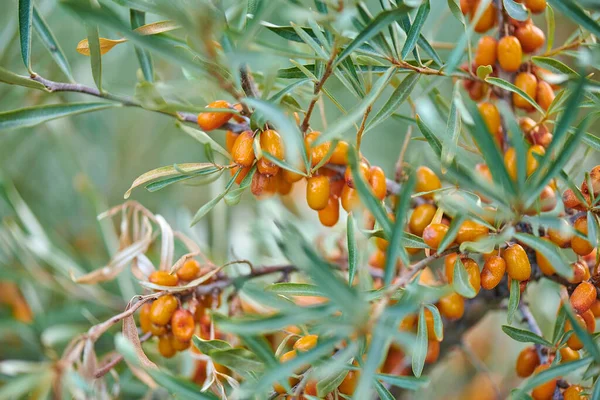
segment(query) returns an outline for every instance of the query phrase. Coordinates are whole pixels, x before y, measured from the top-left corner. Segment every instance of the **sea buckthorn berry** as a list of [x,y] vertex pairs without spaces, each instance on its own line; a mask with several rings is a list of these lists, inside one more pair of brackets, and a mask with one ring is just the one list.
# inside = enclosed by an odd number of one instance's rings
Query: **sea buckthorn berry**
[[472,81],[472,82],[471,86],[470,84],[468,90],[469,96],[472,100],[477,101],[481,100],[488,92],[490,86],[486,83],[478,81]]
[[584,390],[581,386],[577,385],[571,385],[564,391],[562,395],[564,400],[586,400],[589,398],[588,397],[584,395]]
[[161,286],[176,286],[178,283],[178,279],[177,275],[171,274],[166,271],[155,271],[150,274],[149,279],[150,282]]
[[497,48],[497,56],[498,62],[503,69],[508,72],[516,72],[521,65],[522,53],[522,48],[518,39],[514,36],[505,36],[499,40]]
[[540,364],[540,359],[538,354],[534,346],[530,346],[525,348],[519,353],[516,364],[516,372],[518,376],[522,378],[526,378],[532,375],[534,371]]
[[533,215],[537,213],[538,209],[542,212],[547,212],[553,210],[556,206],[557,202],[557,198],[556,194],[554,190],[550,185],[546,185],[540,194],[538,200],[525,212],[529,215]]
[[180,341],[185,342],[190,341],[194,333],[195,325],[194,318],[191,312],[187,310],[183,309],[177,309],[173,314],[171,321],[171,329],[174,336]]
[[328,177],[320,175],[321,176],[315,176],[308,178],[307,182],[306,197],[309,207],[315,210],[321,210],[327,207],[330,195],[330,182]]
[[452,293],[439,299],[438,307],[440,312],[442,316],[450,320],[455,320],[459,319],[463,316],[464,312],[464,298],[456,293]]
[[443,338],[437,336],[435,333],[434,325],[434,321],[433,314],[429,308],[425,308],[424,312],[425,316],[425,319],[428,335],[429,340],[440,340]]
[[575,194],[571,189],[566,189],[562,196],[562,200],[564,204],[565,208],[570,208],[582,211],[586,210],[586,205],[582,204],[578,197]]
[[585,281],[579,284],[572,293],[570,297],[570,303],[577,313],[582,314],[588,311],[597,298],[597,291],[594,285],[589,282]]
[[475,56],[475,62],[476,66],[482,66],[489,65],[494,66],[496,62],[497,58],[497,43],[496,39],[491,36],[484,36],[479,39]]
[[410,217],[409,222],[409,227],[411,232],[416,235],[421,236],[424,230],[431,222],[437,210],[435,206],[431,204],[426,203],[418,206],[414,209]]
[[348,156],[347,156],[349,148],[349,144],[345,141],[339,141],[336,146],[333,152],[329,161],[330,163],[340,165],[348,165]]
[[489,102],[483,102],[478,105],[479,111],[483,118],[490,133],[496,142],[500,147],[502,139],[501,130],[501,120],[499,112],[496,106]]
[[587,311],[581,314],[580,314],[584,321],[588,332],[590,333],[594,333],[596,328],[596,320],[594,315],[592,311],[591,310],[587,310]]
[[340,204],[339,199],[332,196],[330,196],[326,207],[318,212],[318,216],[321,224],[327,227],[331,227],[337,224],[339,217],[339,212]]
[[539,81],[538,84],[536,94],[536,100],[539,105],[546,111],[549,109],[555,97],[555,93],[551,86],[547,82],[543,81]]
[[581,261],[578,261],[571,264],[571,267],[573,271],[573,278],[569,279],[569,282],[573,284],[581,283],[581,282],[589,280],[590,276],[590,272],[587,264]]
[[199,262],[193,259],[189,259],[178,269],[176,273],[179,279],[186,281],[191,281],[197,278],[200,271],[200,266]]
[[159,352],[162,356],[166,358],[170,358],[174,356],[176,354],[176,350],[173,348],[171,335],[164,335],[159,338],[158,347]]
[[151,334],[155,336],[159,336],[159,337],[166,334],[167,333],[167,329],[166,326],[162,325],[158,325],[153,323],[151,323],[150,330]]
[[[487,31],[493,27],[496,23],[497,19],[497,12],[493,2],[490,2],[487,7],[483,12],[479,19],[475,25],[474,30],[478,33],[483,33]],[[478,13],[478,9],[482,2],[479,1],[474,5],[472,13],[473,16]]]
[[507,149],[504,155],[504,163],[507,171],[510,177],[513,181],[517,181],[517,159],[516,150],[512,147]]
[[342,190],[341,201],[342,206],[346,212],[350,212],[354,209],[360,205],[360,200],[359,196],[358,191],[349,187],[346,184]]
[[[364,181],[368,182],[370,177],[370,169],[367,163],[361,161],[358,166],[359,166],[359,168],[360,174]],[[351,168],[348,166],[345,171],[344,176],[345,181],[347,185],[351,188],[355,188],[354,184],[354,180]]]
[[[304,395],[317,396],[317,381],[315,380],[309,380],[306,385],[304,389]],[[304,398],[304,396],[300,396],[300,398]]]
[[460,6],[462,14],[465,15],[469,14],[471,12],[473,4],[473,1],[471,0],[460,0]]
[[600,300],[596,299],[594,303],[590,308],[590,310],[596,318],[600,317]]
[[306,150],[311,159],[311,164],[313,167],[318,164],[324,159],[328,152],[331,144],[330,142],[326,142],[315,146],[312,145],[315,140],[320,136],[320,132],[312,132],[305,136],[304,141]]
[[533,13],[536,14],[541,13],[545,10],[547,2],[546,0],[525,0],[524,2],[526,7]]
[[524,281],[528,280],[531,274],[531,266],[525,250],[518,244],[513,244],[504,250],[503,257],[506,263],[506,269],[509,276],[513,279]]
[[470,258],[466,258],[462,260],[462,261],[469,278],[469,282],[472,287],[475,291],[476,295],[480,291],[481,287],[481,276],[479,266],[476,261]]
[[[200,112],[197,117],[197,122],[200,128],[204,131],[211,131],[215,129],[219,128],[225,124],[233,115],[233,113],[223,112]],[[230,104],[226,101],[222,100],[218,100],[208,104],[207,108],[222,108],[220,109],[230,108]]]
[[338,391],[342,394],[349,396],[353,394],[357,386],[360,376],[360,371],[349,371],[345,378],[343,380],[338,387]]
[[[574,236],[571,240],[571,247],[574,252],[580,256],[584,256],[591,253],[594,249],[593,245],[589,241],[578,236]],[[587,237],[588,231],[587,217],[584,216],[579,218],[574,222],[573,226],[575,230]]]
[[191,345],[191,341],[181,341],[174,336],[171,336],[171,344],[174,350],[179,351],[183,351],[188,349]]
[[282,173],[280,173],[276,175],[276,181],[277,191],[279,195],[283,196],[288,195],[291,191],[293,187],[293,184],[287,181],[284,177]]
[[593,193],[596,195],[600,194],[600,165],[596,165],[589,173],[592,184]]
[[494,288],[499,284],[503,277],[505,273],[506,269],[506,264],[503,258],[495,255],[488,258],[485,263],[480,278],[482,287],[487,290],[490,290]]
[[299,181],[304,177],[300,174],[287,170],[283,170],[282,173],[283,177],[286,181],[290,183],[294,183]]
[[562,248],[568,247],[570,243],[573,236],[569,223],[565,220],[563,218],[560,222],[560,226],[556,229],[551,229],[553,228],[548,229],[548,236],[551,241],[558,246]]
[[[538,265],[543,274],[544,274],[549,276],[554,274],[555,270],[553,266],[552,265],[543,254],[536,250],[535,254],[536,258],[536,262]],[[549,241],[549,239],[544,237],[541,239],[548,241]]]
[[142,306],[140,310],[140,315],[139,319],[140,325],[142,332],[146,333],[150,332],[152,321],[151,323],[150,316],[151,303],[147,302],[142,305]]
[[[528,72],[520,72],[516,77],[513,84],[522,90],[532,98],[536,98],[537,88],[537,81],[536,76]],[[523,97],[517,93],[513,93],[513,103],[515,107],[523,109],[528,111],[533,109],[533,106]]]
[[489,231],[487,227],[474,221],[468,220],[461,224],[458,231],[455,239],[456,243],[460,244],[464,242],[473,242],[479,239],[488,235]]
[[318,340],[318,336],[316,335],[306,335],[297,340],[294,344],[293,348],[299,352],[306,352],[312,349],[316,346]]
[[230,169],[230,172],[231,176],[235,176],[235,175],[239,169],[240,171],[235,180],[235,183],[239,185],[251,170],[251,167],[246,167],[234,166],[234,167]]
[[450,253],[450,254],[446,256],[444,260],[445,274],[447,280],[449,284],[452,284],[453,280],[454,267],[457,259],[459,255],[457,254],[459,253]]
[[374,253],[373,252],[369,258],[369,265],[377,269],[383,269],[385,268],[386,258],[386,252],[379,249],[377,249]]
[[[280,135],[275,130],[264,130],[260,136],[260,143],[261,149],[276,158],[281,160],[284,156],[284,151],[283,142]],[[265,158],[263,157],[258,161],[257,166],[259,172],[266,175],[275,175],[279,171],[279,167]]]
[[226,141],[226,147],[227,151],[231,153],[233,149],[234,144],[238,136],[238,134],[228,130],[226,133],[225,139]]
[[[293,350],[285,353],[280,357],[279,362],[283,363],[287,362],[295,358],[297,354],[295,350]],[[279,383],[275,383],[273,387],[276,392],[281,394],[286,393],[286,389],[280,384]],[[292,387],[296,385],[299,381],[298,379],[294,377],[290,377],[289,379],[288,377],[288,383],[290,387]]]
[[[567,346],[572,349],[577,351],[582,349],[584,347],[583,343],[575,333],[572,325],[571,321],[567,319],[564,326],[564,332],[574,331],[570,336],[567,341]],[[581,315],[576,315],[575,318],[579,326],[587,329],[587,325],[585,321]]]
[[372,166],[369,171],[369,180],[368,180],[374,195],[380,200],[384,199],[387,193],[387,186],[385,174],[382,168],[376,166]]
[[568,347],[564,347],[559,350],[561,357],[561,362],[564,363],[574,361],[580,358],[579,352],[572,349],[567,346]]
[[[533,389],[531,395],[534,400],[550,400],[553,398],[557,383],[557,377],[539,385]],[[537,374],[549,368],[551,364],[545,364],[538,366],[533,373]]]
[[245,131],[238,135],[238,136],[234,143],[231,154],[234,162],[239,165],[246,167],[250,167],[254,161],[255,157],[254,151],[253,144],[254,139],[252,131]]
[[[415,191],[419,193],[422,192],[428,192],[442,188],[441,182],[437,175],[429,168],[425,166],[420,166],[416,172],[416,182]],[[433,199],[433,194],[426,194],[421,197],[428,199]]]
[[427,351],[425,359],[425,363],[427,364],[431,364],[437,361],[439,357],[440,351],[440,345],[439,341],[433,340],[429,340],[428,343]]
[[[244,117],[241,115],[237,114],[233,114],[233,117],[236,122],[241,123],[245,122],[246,121]],[[233,105],[233,109],[241,113],[243,110],[243,106],[241,103],[237,103]]]
[[424,229],[422,237],[424,241],[429,247],[433,249],[437,249],[448,231],[448,226],[440,223],[431,223]]
[[173,314],[178,306],[178,302],[176,298],[172,295],[168,294],[160,297],[152,303],[150,312],[150,316],[151,322],[157,325],[167,325],[170,321]]
[[526,166],[527,176],[529,176],[535,172],[539,166],[539,162],[536,155],[541,156],[545,155],[545,148],[540,145],[535,145],[530,147],[527,153]]
[[543,31],[538,27],[532,23],[528,23],[516,29],[515,34],[516,37],[519,41],[524,53],[532,53],[536,51],[544,45],[545,41],[545,36]]
[[258,172],[255,172],[252,178],[251,185],[250,184],[252,194],[258,197],[269,195],[274,193],[276,189],[276,181],[274,177],[265,175]]

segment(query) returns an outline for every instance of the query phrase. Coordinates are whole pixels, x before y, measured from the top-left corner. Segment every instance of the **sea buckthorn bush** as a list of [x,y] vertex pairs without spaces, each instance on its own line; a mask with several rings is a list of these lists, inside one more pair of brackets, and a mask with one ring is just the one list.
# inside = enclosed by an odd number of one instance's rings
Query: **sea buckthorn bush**
[[589,0],[404,0],[359,1],[337,0],[50,0],[9,2],[1,18],[0,122],[0,399],[31,398],[339,399],[404,398],[485,399],[600,399],[600,354],[595,323],[600,314],[600,142],[595,127],[600,111],[598,70],[599,4]]

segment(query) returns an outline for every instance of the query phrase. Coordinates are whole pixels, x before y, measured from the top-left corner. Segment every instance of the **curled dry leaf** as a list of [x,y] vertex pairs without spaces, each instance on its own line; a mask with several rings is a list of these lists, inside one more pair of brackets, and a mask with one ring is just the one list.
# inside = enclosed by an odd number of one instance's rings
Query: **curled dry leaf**
[[161,230],[161,259],[159,269],[162,270],[168,270],[173,263],[174,249],[174,239],[173,230],[163,217],[159,215],[155,215]]
[[202,276],[186,284],[187,285],[175,286],[176,287],[158,285],[147,281],[140,281],[140,284],[146,288],[162,291],[166,293],[173,293],[185,291],[196,287],[207,281],[219,272],[223,268],[227,265],[223,265],[219,267],[214,269]]

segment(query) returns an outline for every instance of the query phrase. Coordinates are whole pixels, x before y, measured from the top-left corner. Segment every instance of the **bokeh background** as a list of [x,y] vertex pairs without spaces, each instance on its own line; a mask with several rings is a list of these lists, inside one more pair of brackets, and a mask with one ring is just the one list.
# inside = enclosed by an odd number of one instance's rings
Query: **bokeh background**
[[[108,262],[112,225],[95,221],[97,214],[124,201],[122,196],[136,177],[151,169],[176,163],[205,161],[203,147],[177,127],[173,118],[139,109],[122,107],[53,121],[32,128],[0,131],[0,178],[4,185],[13,185],[42,227],[50,241],[83,270],[91,270]],[[175,228],[191,234],[216,263],[236,258],[247,258],[260,263],[276,262],[280,257],[269,233],[274,229],[273,221],[279,218],[296,219],[307,236],[333,241],[343,234],[344,222],[331,229],[320,227],[316,213],[305,207],[303,187],[297,186],[290,197],[257,203],[248,192],[235,208],[220,204],[194,228],[188,228],[191,217],[199,207],[222,191],[225,181],[224,177],[208,186],[174,185],[153,194],[137,188],[131,196],[153,212],[163,215]],[[92,301],[75,304],[68,294],[62,296],[54,291],[40,290],[30,280],[36,278],[23,265],[26,260],[5,249],[0,261],[0,278],[18,282],[35,315],[34,325],[26,328],[14,322],[8,309],[0,305],[0,359],[17,358],[35,360],[40,358],[39,351],[58,354],[70,337],[109,315],[112,310]],[[461,396],[463,383],[474,393],[480,393],[477,384],[489,384],[491,378],[502,390],[518,383],[512,371],[516,355],[521,347],[508,339],[499,329],[505,317],[502,312],[495,312],[482,322],[466,344],[470,351],[456,351],[433,371],[434,385],[415,396],[422,399]],[[94,87],[88,58],[75,51],[77,43],[86,36],[85,26],[53,0],[35,2],[48,23],[70,62],[75,81]],[[208,79],[188,81],[180,68],[155,54],[156,88],[165,96],[185,100],[199,109],[212,100],[227,97]],[[364,155],[391,175],[409,125],[404,121],[390,119],[367,134],[362,149]],[[132,44],[122,44],[103,56],[103,86],[109,92],[133,96],[138,78],[138,63]],[[0,15],[0,67],[26,75],[18,47],[17,0],[5,0]],[[33,105],[96,100],[88,96],[70,93],[46,93],[0,83],[0,112]],[[423,31],[428,39],[445,47],[460,36],[462,28],[449,12],[446,0],[431,0],[431,13]],[[288,57],[273,52],[265,53],[250,49],[241,55],[255,72],[269,73],[290,65]],[[33,36],[32,69],[48,79],[64,81],[64,77],[38,38]],[[549,322],[558,300],[553,288],[543,284],[531,291],[549,300],[542,305],[532,299],[532,305],[544,330],[552,329]],[[426,143],[412,139],[406,160],[415,165],[424,163],[439,168]],[[141,290],[126,273],[124,278],[102,287],[124,299]],[[428,98],[417,100],[418,111],[440,135],[446,124],[438,118]],[[302,25],[304,17],[281,6],[268,18],[271,23],[286,25],[292,20]],[[350,108],[356,100],[333,78],[327,87],[338,96],[343,106]],[[8,223],[19,219],[6,199],[0,198],[1,229],[7,230]],[[575,27],[558,15],[556,44],[562,43]],[[300,48],[300,44],[290,44],[262,27],[256,39]],[[438,90],[450,97],[452,80],[438,78]],[[325,117],[330,122],[339,117],[339,111],[326,100]],[[127,22],[129,17],[127,10],[110,1],[104,1]],[[120,35],[101,28],[99,36],[115,39]],[[37,260],[51,274],[62,273],[42,260]],[[189,363],[180,360],[171,362],[184,373]],[[365,1],[374,14],[379,10],[379,1]],[[397,113],[410,116],[410,107],[405,103]],[[128,393],[141,393],[144,389],[132,383]],[[318,113],[314,113],[314,128],[323,127]],[[224,132],[210,133],[219,142],[224,143]],[[585,163],[598,163],[597,154],[584,159]],[[450,50],[442,48],[438,50],[443,60]],[[545,30],[543,15],[535,20]],[[429,82],[422,79],[416,94]],[[306,104],[306,98],[296,97],[301,104]],[[413,138],[421,136],[418,130],[413,130]],[[185,32],[175,31],[174,35],[184,37]],[[150,15],[147,23],[160,19]]]

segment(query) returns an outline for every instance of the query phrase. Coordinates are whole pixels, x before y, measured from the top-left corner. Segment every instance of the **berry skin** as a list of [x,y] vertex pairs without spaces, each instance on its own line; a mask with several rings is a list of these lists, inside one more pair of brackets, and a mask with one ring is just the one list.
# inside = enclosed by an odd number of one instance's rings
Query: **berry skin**
[[515,36],[505,36],[499,40],[497,48],[497,56],[498,62],[503,69],[508,72],[516,72],[521,65],[522,53],[522,49],[521,44]]
[[173,348],[171,335],[164,335],[159,338],[158,347],[159,352],[162,356],[166,358],[170,358],[174,356],[176,354],[176,350]]
[[174,336],[171,336],[171,346],[177,351],[183,351],[188,349],[191,345],[191,341],[187,341],[183,342],[179,340]]
[[[279,362],[283,363],[287,362],[295,358],[297,354],[295,350],[293,350],[283,354],[280,358]],[[281,394],[286,393],[286,391],[284,387],[280,384],[279,383],[275,383],[273,387],[276,392]],[[292,387],[296,385],[299,381],[297,378],[291,377],[289,378],[288,379],[288,383],[290,387]]]
[[572,293],[570,297],[570,301],[571,305],[577,313],[582,314],[588,311],[597,298],[597,293],[596,289],[594,285],[586,281],[579,284]]
[[[425,308],[425,318],[428,335],[428,337],[430,341],[434,340],[437,341],[442,339],[443,338],[438,338],[436,334],[435,335],[434,322],[433,315],[429,308]],[[443,336],[443,331],[442,334]]]
[[564,347],[560,349],[561,361],[561,363],[564,363],[577,360],[580,358],[579,352],[572,349],[568,347]]
[[146,333],[150,332],[152,321],[151,323],[150,316],[151,303],[147,302],[142,305],[142,306],[140,310],[140,318],[139,316],[140,325],[142,332]]
[[176,286],[178,283],[178,279],[177,275],[170,274],[166,271],[155,271],[150,274],[149,281],[152,283],[162,286]]
[[231,176],[235,176],[238,170],[242,169],[241,170],[238,176],[236,177],[235,182],[237,185],[241,184],[243,180],[251,170],[251,167],[244,167],[236,166],[232,168],[231,167],[230,172]]
[[176,273],[179,279],[183,281],[191,281],[198,277],[200,270],[200,266],[199,262],[193,259],[188,259],[183,265],[183,266],[178,269]]
[[342,394],[349,396],[351,396],[354,392],[358,383],[360,375],[360,371],[349,371],[344,379],[338,387],[338,391]]
[[[492,1],[483,12],[480,18],[475,25],[474,30],[478,33],[484,33],[490,29],[496,24],[497,20],[497,12]],[[472,7],[472,16],[476,15],[479,7],[481,3],[479,1]]]
[[[580,256],[584,256],[590,254],[594,249],[590,242],[577,236],[573,236],[571,240],[571,247],[574,252]],[[587,237],[588,233],[587,217],[584,216],[579,218],[575,221],[573,226],[576,230],[582,234]]]
[[[260,141],[261,149],[276,158],[281,160],[284,156],[284,151],[283,142],[280,135],[275,130],[266,130],[260,134]],[[266,159],[267,158],[261,158],[257,164],[258,171],[263,174],[268,175],[275,175],[279,171],[279,167]]]
[[170,321],[173,314],[178,306],[178,302],[176,298],[172,295],[165,295],[160,297],[152,303],[150,314],[151,323],[162,326],[167,325]]
[[478,264],[473,259],[469,258],[465,258],[462,262],[468,274],[469,278],[469,282],[475,291],[476,295],[480,291],[481,287],[481,276]]
[[448,255],[444,258],[445,274],[447,280],[449,284],[452,284],[453,280],[454,266],[459,255],[456,253],[452,253]]
[[496,39],[490,36],[484,36],[479,39],[475,56],[475,62],[476,66],[482,66],[489,65],[494,66],[496,62],[497,58],[497,43]]
[[428,343],[427,351],[425,359],[425,363],[428,364],[434,363],[439,357],[440,349],[440,345],[439,341],[435,340],[429,340]]
[[321,176],[314,176],[307,179],[306,197],[309,207],[315,210],[321,210],[327,207],[330,195],[330,185],[329,178],[326,176],[319,175]]
[[282,170],[282,175],[285,180],[290,183],[294,183],[300,181],[303,177],[302,175],[288,170]]
[[538,354],[534,346],[531,346],[524,349],[519,353],[516,364],[516,372],[518,376],[522,378],[526,378],[532,375],[534,371],[540,364],[540,359]]
[[526,166],[527,175],[528,177],[536,171],[539,166],[539,162],[535,154],[539,156],[543,156],[545,154],[545,150],[543,146],[539,145],[535,145],[530,147],[527,153]]
[[590,310],[595,317],[598,318],[600,315],[600,300],[597,299],[594,303],[590,309]]
[[[516,86],[522,90],[532,98],[536,97],[538,83],[536,77],[532,74],[528,72],[520,72],[516,77],[514,82],[515,86]],[[513,93],[513,103],[515,107],[523,109],[529,111],[533,109],[533,107],[527,100],[517,93]]]
[[581,386],[577,385],[570,385],[563,393],[563,399],[566,400],[586,400],[589,398],[583,394],[584,390]]
[[418,206],[414,209],[410,217],[409,222],[409,227],[411,232],[416,235],[421,236],[424,230],[431,222],[434,216],[437,209],[434,205],[426,203]]
[[[367,163],[361,161],[358,166],[359,167],[360,175],[365,182],[368,182],[370,178],[370,169]],[[347,167],[344,174],[344,178],[347,186],[351,188],[355,188],[353,175],[350,167]]]
[[225,139],[226,141],[226,147],[227,151],[231,153],[232,152],[235,141],[237,139],[238,135],[238,134],[228,130],[226,133]]
[[150,330],[150,331],[152,335],[160,337],[161,336],[166,335],[167,331],[167,330],[166,326],[154,324],[155,323],[151,323]]
[[304,138],[304,142],[307,153],[311,160],[311,164],[313,167],[320,163],[324,159],[326,155],[329,150],[331,143],[327,142],[314,146],[311,144],[320,136],[320,132],[311,132]]
[[473,242],[479,239],[488,235],[489,229],[485,226],[471,220],[467,220],[461,224],[458,231],[455,239],[456,243],[460,244],[464,242]]
[[[557,377],[546,382],[541,384],[533,389],[531,394],[534,400],[552,400],[556,388],[557,382]],[[539,366],[535,369],[534,373],[539,373],[549,368],[551,364],[544,364]]]
[[[227,122],[233,115],[233,113],[221,112],[200,112],[197,117],[197,122],[200,128],[204,131],[211,131],[219,128]],[[211,103],[206,108],[230,108],[230,104],[226,101],[222,100],[218,100]]]
[[307,335],[302,337],[296,341],[293,347],[296,351],[301,352],[306,352],[314,348],[316,345],[318,341],[318,336],[316,335]]
[[460,6],[462,14],[465,15],[469,14],[471,12],[473,4],[472,0],[460,0]]
[[546,0],[525,0],[524,2],[526,7],[533,13],[536,14],[542,13],[546,8],[547,3]]
[[360,205],[360,200],[358,192],[354,189],[351,188],[346,185],[344,185],[341,196],[341,202],[342,206],[346,212],[350,212],[354,209]]
[[[579,351],[584,347],[583,343],[576,334],[573,330],[573,326],[570,320],[566,320],[564,327],[564,332],[573,331],[573,332],[570,336],[567,341],[567,346],[573,350]],[[582,327],[587,329],[587,325],[585,319],[580,315],[576,315],[575,318],[578,324]]]
[[173,314],[171,321],[171,328],[172,332],[176,339],[182,342],[186,342],[190,341],[194,333],[195,325],[194,318],[191,312],[187,310],[183,309],[177,309]]
[[256,171],[252,178],[251,185],[250,184],[252,194],[257,197],[266,196],[274,194],[277,188],[276,185],[276,181],[275,177],[262,174]]
[[337,144],[329,161],[330,163],[340,165],[348,165],[348,156],[347,156],[349,148],[349,144],[344,141],[339,141]]
[[562,248],[568,247],[570,243],[573,236],[570,230],[570,226],[566,220],[561,220],[560,224],[561,226],[557,229],[548,229],[548,236],[551,241],[558,246]]
[[440,312],[442,316],[450,320],[455,320],[459,319],[463,316],[464,312],[464,298],[456,293],[452,293],[439,299],[438,307]]
[[484,119],[487,127],[490,133],[494,138],[499,146],[503,136],[499,135],[501,131],[501,120],[499,112],[496,106],[489,102],[483,102],[478,105],[479,111]]
[[587,264],[581,261],[578,261],[571,264],[571,267],[573,271],[573,278],[568,280],[571,283],[576,284],[590,279],[590,272]]
[[293,187],[293,184],[287,181],[284,177],[282,173],[280,173],[275,176],[276,184],[277,191],[279,195],[283,196],[288,195],[291,191]]
[[505,273],[506,269],[506,264],[503,258],[499,256],[493,256],[487,259],[480,276],[481,281],[481,285],[484,289],[489,290],[493,289],[499,284],[503,277]]
[[239,165],[245,167],[250,167],[254,161],[255,157],[253,146],[254,137],[252,131],[244,131],[239,135],[234,143],[231,154],[234,162]]
[[[419,193],[420,192],[427,192],[439,189],[442,187],[441,182],[437,175],[429,168],[424,166],[420,166],[416,172],[416,184],[415,191]],[[433,199],[433,194],[426,194],[421,197],[428,199]]]
[[448,231],[448,226],[443,224],[437,223],[431,223],[424,229],[422,237],[424,241],[429,247],[433,249],[437,249]]
[[[551,263],[549,262],[543,254],[537,251],[535,252],[536,258],[536,262],[538,265],[543,274],[547,275],[549,276],[554,274],[555,270]],[[544,237],[543,240],[549,241],[549,239]]]
[[384,199],[387,193],[387,186],[385,174],[382,168],[375,166],[370,168],[369,173],[369,177],[368,181],[375,196],[377,198],[380,200]]
[[505,249],[503,256],[506,263],[506,269],[510,278],[520,281],[524,281],[528,280],[531,274],[531,266],[525,250],[518,244],[514,244]]
[[507,171],[510,177],[513,181],[517,181],[517,157],[515,148],[511,147],[507,149],[504,155],[504,163]]
[[330,196],[326,207],[318,212],[319,219],[322,225],[329,227],[336,225],[339,219],[339,213],[340,203],[338,199]]
[[386,258],[386,252],[379,249],[377,249],[369,258],[368,262],[370,266],[375,267],[374,268],[383,270],[385,268]]
[[545,41],[545,36],[543,31],[532,23],[530,23],[520,27],[515,31],[515,35],[519,41],[524,53],[532,53],[536,51],[544,45]]
[[539,105],[546,111],[549,109],[555,97],[555,94],[551,86],[547,82],[543,81],[539,81],[538,84],[536,94],[536,100]]

